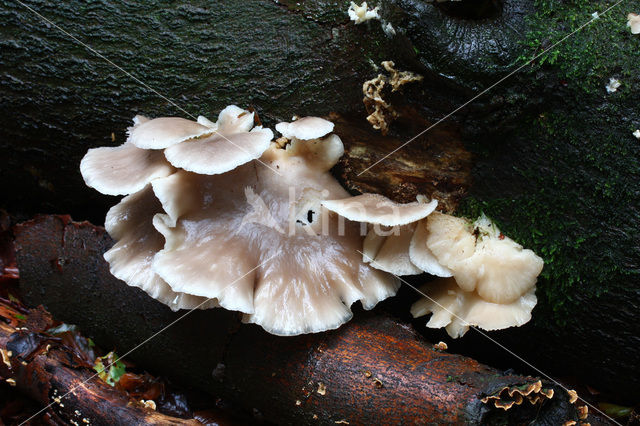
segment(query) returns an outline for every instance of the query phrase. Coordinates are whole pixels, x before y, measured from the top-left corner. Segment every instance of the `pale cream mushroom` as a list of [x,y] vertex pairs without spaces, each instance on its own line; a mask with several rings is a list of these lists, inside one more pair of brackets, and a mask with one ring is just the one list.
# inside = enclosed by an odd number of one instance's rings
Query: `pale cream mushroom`
[[269,129],[264,129],[260,126],[253,128],[254,114],[235,106],[229,106],[220,113],[213,133],[199,137],[187,139],[166,148],[164,152],[167,159],[173,166],[196,173],[210,175],[224,173],[250,161],[259,158],[268,147],[273,136],[273,132]]
[[417,301],[411,308],[411,314],[416,318],[432,313],[433,314],[427,323],[427,327],[434,328],[445,328],[448,334],[453,338],[462,337],[468,330],[470,326],[475,326],[488,331],[504,329],[510,327],[523,325],[531,319],[531,312],[536,304],[535,288],[530,289],[510,303],[501,304],[489,302],[480,297],[476,292],[466,292],[459,287],[454,278],[443,278],[427,284],[420,289],[426,296]]
[[640,15],[633,13],[629,13],[627,16],[627,27],[629,27],[632,34],[640,34]]
[[126,197],[118,204],[110,209],[105,220],[105,227],[110,236],[118,242],[103,255],[109,264],[111,273],[128,284],[140,288],[152,297],[162,302],[174,310],[195,308],[204,309],[217,306],[216,301],[184,293],[175,292],[152,270],[152,261],[156,253],[164,247],[164,237],[154,229],[152,222],[153,216],[162,211],[161,203],[155,198],[152,188],[148,186],[142,190]]
[[[348,221],[322,207],[322,200],[346,198],[348,194],[328,171],[345,151],[342,142],[335,134],[303,141],[299,136],[325,134],[327,127],[323,120],[308,118],[305,125],[316,124],[318,128],[299,133],[293,128],[290,142],[283,147],[269,141],[273,135],[269,129],[253,128],[253,114],[233,106],[222,111],[215,124],[201,116],[196,123],[173,122],[204,132],[200,137],[194,132],[172,129],[167,136],[160,134],[168,121],[158,121],[143,132],[137,132],[138,127],[153,122],[137,118],[127,145],[153,158],[165,155],[178,170],[162,162],[168,169],[163,175],[151,174],[135,184],[139,191],[127,197],[111,210],[107,218],[107,229],[118,242],[106,253],[113,274],[131,285],[137,286],[172,308],[218,305],[245,313],[243,321],[258,324],[273,334],[291,335],[337,328],[352,316],[350,305],[359,300],[367,310],[395,293],[400,285],[397,279],[364,263],[359,253],[363,239],[357,222]],[[153,138],[153,146],[165,149],[144,150],[136,147],[145,138]],[[128,165],[125,158],[117,157],[117,161]],[[117,164],[105,167],[123,167]]]
[[343,199],[323,201],[323,206],[350,220],[371,224],[363,245],[363,260],[378,269],[397,275],[414,275],[424,272],[411,262],[409,254],[410,243],[416,226],[415,222],[431,214],[437,206],[437,200],[428,201],[422,197],[416,202],[403,204],[397,203],[381,195],[375,194],[363,194],[358,196]]
[[[154,225],[167,239],[164,248],[154,257],[153,268],[176,291],[216,299],[224,308],[245,312],[244,321],[258,324],[273,334],[292,335],[336,328],[352,316],[350,305],[359,299],[367,310],[397,291],[398,283],[394,278],[363,263],[358,252],[361,248],[362,240],[357,223],[342,220],[319,205],[323,198],[342,198],[349,195],[327,171],[337,160],[339,138],[333,135],[321,140],[295,140],[284,149],[273,143],[260,159],[268,168],[249,162],[226,173],[208,176],[183,171],[153,182],[153,188],[166,213],[155,216]],[[256,208],[269,218],[259,220],[253,213]],[[278,170],[281,176],[274,173],[270,168]]]
[[[173,173],[174,169],[168,162],[161,151],[151,151],[139,148],[130,142],[126,142],[118,147],[103,147],[90,149],[81,161],[80,170],[86,184],[104,194],[111,195],[127,195],[141,190],[154,179],[160,177],[165,177]],[[130,130],[135,129],[151,121],[141,116],[135,116],[134,125]]]
[[142,149],[152,149],[156,150],[166,148],[186,140],[200,137],[213,131],[211,127],[187,119],[176,117],[160,117],[142,122],[129,129],[129,137],[126,141]]
[[418,201],[404,204],[396,203],[384,196],[377,194],[368,193],[352,197],[341,199],[327,200],[323,202],[323,206],[350,220],[355,221],[378,224],[384,226],[391,227],[415,222],[427,216],[433,212],[437,206],[437,200],[425,201]]
[[496,226],[484,216],[473,223],[464,219],[435,212],[425,222],[427,234],[426,247],[435,257],[440,264],[451,270],[456,281],[462,289],[469,292],[476,291],[485,300],[496,303],[511,303],[535,286],[536,280],[543,267],[543,261],[532,250],[526,249],[502,234]]
[[333,131],[334,125],[332,122],[318,117],[302,117],[290,123],[286,122],[283,122],[276,124],[276,130],[282,134],[285,138],[290,139],[297,138],[295,139],[306,140],[321,138]]

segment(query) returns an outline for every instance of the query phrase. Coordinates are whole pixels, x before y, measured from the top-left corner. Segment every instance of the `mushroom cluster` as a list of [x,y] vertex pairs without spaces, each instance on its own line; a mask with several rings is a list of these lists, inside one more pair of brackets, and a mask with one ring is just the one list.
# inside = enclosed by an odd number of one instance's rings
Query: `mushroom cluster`
[[427,326],[433,328],[445,327],[451,337],[462,337],[472,324],[486,330],[496,330],[524,324],[530,320],[531,312],[537,301],[535,294],[535,283],[543,267],[543,260],[532,251],[521,246],[506,236],[484,215],[474,222],[460,218],[436,212],[418,224],[411,243],[410,252],[412,261],[425,267],[438,263],[443,269],[439,271],[433,270],[429,273],[446,278],[429,283],[421,289],[427,295],[412,306],[411,312],[415,318],[433,312]]
[[293,335],[336,328],[351,318],[350,305],[359,300],[366,310],[395,293],[400,285],[396,278],[363,262],[360,252],[363,239],[359,223],[338,216],[321,205],[324,200],[348,198],[348,194],[328,171],[345,151],[340,138],[331,133],[334,124],[323,119],[308,117],[275,126],[284,136],[274,143],[272,131],[254,125],[254,113],[230,105],[222,111],[215,123],[200,116],[196,122],[179,118],[135,118],[126,142],[120,147],[91,149],[82,160],[81,172],[87,184],[105,194],[126,196],[108,212],[104,226],[117,243],[104,254],[113,275],[130,285],[138,287],[173,309],[222,307],[244,313],[243,321],[258,324],[272,334]]
[[442,278],[428,284],[420,290],[425,296],[411,307],[414,318],[433,313],[426,326],[433,328],[445,327],[450,336],[455,338],[463,336],[472,324],[486,330],[496,330],[524,324],[530,320],[532,310],[536,304],[535,284],[544,262],[533,251],[525,249],[502,233],[484,214],[474,222],[434,211],[437,205],[435,200],[429,202],[420,195],[417,202],[406,204],[397,204],[379,195],[364,194],[356,197],[322,202],[324,206],[344,217],[369,224],[369,231],[363,243],[363,261],[378,269],[397,275],[415,275],[425,272]]
[[341,139],[332,133],[334,124],[319,117],[305,117],[275,125],[283,136],[273,141],[273,132],[257,124],[253,113],[231,105],[221,112],[216,123],[200,116],[196,121],[167,117],[152,119],[136,116],[127,140],[122,146],[90,149],[80,164],[86,184],[108,195],[126,196],[106,214],[105,228],[117,243],[104,254],[113,275],[174,309],[212,308],[218,306],[243,313],[243,321],[257,324],[276,335],[293,335],[335,329],[352,317],[350,306],[358,300],[367,310],[398,291],[400,275],[432,274],[446,279],[423,288],[427,297],[411,307],[414,317],[433,312],[428,327],[445,327],[452,337],[462,336],[471,324],[491,331],[528,322],[535,303],[535,281],[542,268],[542,259],[503,235],[485,216],[474,222],[436,212],[437,201],[419,195],[415,203],[399,204],[377,194],[350,195],[329,172],[345,151]]

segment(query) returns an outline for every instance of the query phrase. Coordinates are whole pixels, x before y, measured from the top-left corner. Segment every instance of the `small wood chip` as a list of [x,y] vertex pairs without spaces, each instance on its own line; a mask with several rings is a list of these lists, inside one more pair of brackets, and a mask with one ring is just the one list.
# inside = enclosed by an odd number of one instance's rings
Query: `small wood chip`
[[439,350],[444,351],[448,349],[448,345],[444,342],[440,342],[434,345],[435,348]]
[[326,393],[326,386],[321,382],[319,382],[318,385],[317,393],[324,396]]
[[1,353],[3,363],[9,368],[11,368],[10,357],[12,356],[12,352],[4,349],[0,349],[0,355]]

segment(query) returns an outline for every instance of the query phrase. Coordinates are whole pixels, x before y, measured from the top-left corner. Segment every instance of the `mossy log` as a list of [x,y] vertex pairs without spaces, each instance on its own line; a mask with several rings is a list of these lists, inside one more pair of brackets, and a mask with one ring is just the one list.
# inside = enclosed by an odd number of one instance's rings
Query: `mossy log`
[[[179,1],[169,5],[155,0],[136,5],[120,0],[103,0],[95,2],[25,3],[191,113],[212,116],[229,103],[255,107],[267,126],[296,114],[327,115],[339,112],[347,153],[334,172],[350,191],[376,191],[405,202],[420,192],[436,196],[444,209],[471,215],[484,211],[512,238],[542,255],[546,264],[537,292],[539,301],[531,325],[495,335],[530,362],[551,374],[587,375],[589,384],[633,405],[640,378],[635,372],[636,348],[640,346],[640,327],[633,307],[640,305],[640,246],[637,242],[640,220],[640,146],[631,133],[640,127],[637,111],[640,53],[636,38],[627,31],[625,2],[557,46],[553,44],[613,3],[594,0],[571,2],[560,0],[464,0],[457,5],[417,0],[381,0],[381,18],[395,28],[395,35],[386,35],[379,20],[353,26],[346,14],[347,2],[309,0],[208,3]],[[0,105],[0,182],[4,183],[1,206],[15,214],[64,213],[99,223],[115,200],[85,188],[77,168],[88,147],[122,144],[125,130],[134,114],[186,116],[181,110],[76,43],[18,3],[0,0],[0,57],[2,101]],[[398,68],[423,75],[425,79],[392,99],[400,115],[385,138],[368,127],[362,102],[362,83],[381,72],[373,67],[392,59]],[[553,46],[550,51],[369,171],[360,172],[539,53]],[[472,337],[465,337],[470,351],[489,358],[496,354],[490,349],[479,350]],[[616,93],[606,93],[605,84],[614,76],[623,83]]]
[[408,326],[381,315],[359,313],[353,321],[335,331],[294,337],[273,336],[254,325],[241,325],[237,314],[223,309],[195,311],[185,316],[185,311],[173,312],[138,289],[130,287],[111,276],[101,254],[113,243],[105,231],[88,223],[73,223],[68,217],[44,216],[16,227],[16,245],[21,288],[28,303],[44,303],[58,318],[77,324],[103,346],[116,348],[121,355],[136,347],[129,356],[140,364],[229,400],[248,411],[257,410],[265,420],[281,424],[352,424],[451,423],[482,424],[507,421],[528,423],[533,420],[555,424],[579,418],[567,392],[557,385],[535,378],[500,372],[463,356],[451,354],[424,341]]

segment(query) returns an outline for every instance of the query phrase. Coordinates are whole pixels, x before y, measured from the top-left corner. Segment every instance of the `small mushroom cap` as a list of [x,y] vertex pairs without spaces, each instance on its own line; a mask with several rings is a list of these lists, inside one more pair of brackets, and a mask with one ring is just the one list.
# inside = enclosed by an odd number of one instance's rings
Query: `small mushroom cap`
[[508,303],[513,302],[535,285],[537,278],[543,267],[543,261],[533,251],[526,249],[500,233],[499,229],[484,215],[472,224],[464,219],[437,213],[428,217],[426,224],[427,236],[426,246],[440,263],[451,270],[458,285],[465,291],[477,291],[480,297],[490,302],[499,303]]
[[174,172],[174,168],[170,165],[160,151],[151,151],[140,149],[129,142],[117,147],[103,147],[90,149],[81,161],[80,170],[86,184],[104,194],[111,195],[127,195],[141,190],[151,181],[156,178],[168,176]]
[[628,20],[627,25],[630,29],[632,34],[640,34],[640,15],[634,13],[630,13],[626,16]]
[[409,248],[409,254],[411,262],[419,268],[430,274],[442,277],[451,277],[453,274],[451,270],[440,264],[435,256],[427,246],[426,244],[428,235],[426,227],[426,218],[417,223],[416,228],[411,240]]
[[415,318],[423,316],[429,313],[433,313],[426,327],[439,328],[445,327],[449,335],[454,339],[463,336],[472,325],[488,331],[523,325],[531,319],[531,313],[537,302],[534,287],[511,303],[502,304],[487,302],[473,292],[466,292],[457,285],[454,278],[445,278],[429,283],[420,289],[429,297],[420,298],[411,308],[411,313]]
[[[409,256],[409,246],[415,230],[415,223],[396,227],[385,233],[387,235],[374,256],[373,260],[369,260],[370,264],[375,268],[397,275],[414,275],[424,272],[412,263]],[[375,225],[368,233],[377,233]]]
[[490,302],[499,303],[508,303],[516,301],[520,296],[535,286],[537,276],[542,272],[544,261],[531,250],[525,249],[507,237],[503,239],[486,238],[476,246],[476,251],[474,255],[460,263],[455,270],[455,278],[461,288],[475,288],[479,296]]
[[203,138],[186,141],[170,147],[165,150],[165,155],[169,162],[176,167],[196,173],[210,175],[224,173],[250,161],[259,158],[268,147],[273,136],[272,130],[257,128],[249,132],[243,132],[231,134],[217,133]]
[[[476,240],[474,235],[470,231],[472,227],[470,223],[464,219],[436,212],[435,212],[426,219],[426,227],[427,233],[426,246],[441,265],[452,270],[463,260],[474,254]],[[474,288],[470,288],[466,291],[472,291]]]
[[332,122],[318,117],[304,117],[289,123],[287,122],[283,122],[276,124],[276,130],[282,134],[286,139],[293,139],[308,140],[321,138],[333,131],[334,125]]
[[198,308],[205,309],[217,306],[216,301],[187,294],[172,291],[168,284],[153,271],[151,266],[154,255],[164,246],[164,239],[154,228],[152,224],[152,217],[163,209],[149,186],[144,189],[126,197],[118,204],[110,209],[105,220],[106,231],[118,242],[103,255],[110,266],[110,270],[113,275],[133,286],[138,287],[154,298],[167,305],[173,310]]
[[340,138],[336,134],[332,134],[323,139],[305,140],[292,140],[290,144],[286,147],[289,156],[300,156],[305,158],[308,166],[321,171],[327,171],[333,167],[344,153],[344,146]]
[[226,106],[220,113],[216,124],[219,131],[225,133],[232,133],[247,132],[253,128],[254,125],[255,113],[243,109],[235,105]]
[[131,143],[139,148],[146,149],[163,149],[179,143],[186,140],[199,137],[212,132],[212,129],[197,122],[177,117],[161,117],[146,121],[141,122],[130,129],[127,142]]
[[363,194],[357,196],[343,199],[327,200],[323,202],[323,206],[332,211],[350,220],[354,221],[377,224],[385,226],[391,226],[405,225],[422,219],[431,214],[437,206],[437,200],[433,200],[429,203],[417,202],[402,204],[396,203],[381,195],[377,194]]

